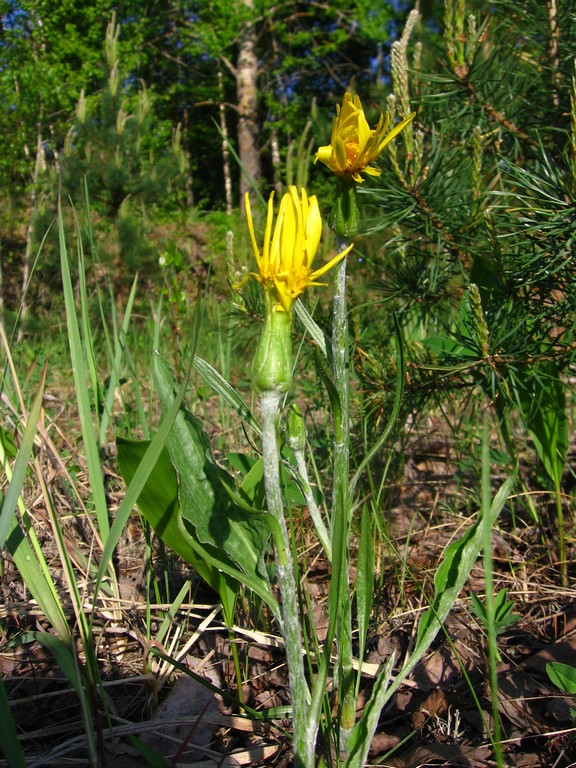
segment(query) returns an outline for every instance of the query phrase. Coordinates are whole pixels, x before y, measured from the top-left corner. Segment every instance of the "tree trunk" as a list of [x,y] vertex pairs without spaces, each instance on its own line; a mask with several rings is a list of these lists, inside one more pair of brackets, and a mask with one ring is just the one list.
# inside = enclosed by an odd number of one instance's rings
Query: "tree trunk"
[[283,190],[283,186],[281,176],[281,160],[278,136],[278,132],[276,128],[272,129],[271,142],[271,147],[272,163],[274,175],[274,186],[276,195],[280,196]]
[[224,99],[223,77],[221,69],[219,67],[218,72],[219,106],[219,112],[220,128],[222,139],[223,170],[226,206],[226,214],[231,215],[233,206],[232,193],[232,179],[230,165],[230,153],[228,145],[229,139],[226,118]]
[[560,68],[559,45],[559,28],[557,0],[548,0],[548,11],[550,27],[549,36],[549,52],[550,62],[552,66],[552,73],[553,85],[552,92],[553,102],[556,107],[560,106],[560,91],[562,83],[562,76]]
[[[256,30],[253,24],[248,22],[240,33],[238,56],[236,71],[238,114],[238,144],[241,167],[240,188],[240,204],[243,208],[245,192],[261,186],[261,170],[259,140],[259,129],[257,113],[257,84],[258,62],[256,51]],[[250,9],[254,8],[252,0],[243,0],[244,4]]]
[[33,226],[36,209],[37,199],[37,185],[39,176],[45,161],[41,129],[41,122],[39,122],[37,128],[36,154],[34,171],[32,180],[30,198],[29,219],[27,229],[26,244],[22,267],[21,295],[19,324],[17,336],[18,343],[23,339],[25,321],[27,317],[29,309],[28,298],[27,294],[29,286],[30,274],[30,267],[32,259],[33,239]]

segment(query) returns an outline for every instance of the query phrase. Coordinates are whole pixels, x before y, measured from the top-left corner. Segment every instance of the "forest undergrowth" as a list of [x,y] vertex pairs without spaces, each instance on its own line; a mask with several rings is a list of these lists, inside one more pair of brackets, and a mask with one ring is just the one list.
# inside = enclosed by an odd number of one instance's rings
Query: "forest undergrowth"
[[[575,765],[576,673],[574,419],[576,155],[576,15],[556,2],[496,0],[490,4],[445,0],[441,25],[426,27],[414,8],[390,48],[388,80],[378,79],[367,101],[351,87],[334,100],[330,123],[312,105],[301,139],[283,147],[286,166],[267,192],[241,168],[241,211],[182,212],[176,191],[154,229],[137,192],[143,183],[158,204],[158,183],[175,184],[187,160],[179,127],[159,165],[141,148],[153,114],[146,89],[139,90],[128,109],[117,66],[118,25],[112,20],[106,36],[106,85],[93,100],[82,93],[62,159],[38,181],[36,258],[27,253],[20,308],[6,311],[0,326],[0,454],[3,472],[0,523],[0,767],[90,765],[94,768],[264,765],[300,768],[429,765],[564,768]],[[114,153],[97,141],[105,117],[119,143]],[[121,196],[118,191],[118,169],[128,170]]]

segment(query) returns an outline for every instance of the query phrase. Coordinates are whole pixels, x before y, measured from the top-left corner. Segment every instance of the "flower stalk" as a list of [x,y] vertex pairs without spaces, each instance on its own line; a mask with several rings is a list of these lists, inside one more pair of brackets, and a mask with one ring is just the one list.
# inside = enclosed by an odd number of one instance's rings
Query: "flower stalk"
[[280,628],[285,644],[291,694],[294,743],[294,764],[296,768],[314,768],[316,729],[308,719],[310,694],[305,676],[300,623],[297,597],[298,593],[292,560],[289,535],[284,514],[279,468],[278,423],[282,393],[274,390],[261,392],[260,399],[262,422],[262,450],[265,488],[268,512],[272,517],[276,564],[276,572],[281,599],[280,614]]
[[[262,451],[266,500],[274,541],[277,580],[280,594],[279,626],[285,645],[292,702],[294,761],[295,768],[315,768],[315,749],[320,713],[317,685],[313,704],[305,674],[297,586],[290,542],[284,511],[279,467],[278,426],[281,399],[290,387],[292,373],[291,342],[292,307],[296,299],[309,286],[323,285],[318,281],[331,267],[344,260],[351,246],[340,250],[333,259],[316,270],[312,265],[322,233],[322,222],[316,196],[308,197],[304,189],[299,192],[291,186],[281,201],[277,218],[274,224],[273,194],[269,197],[263,245],[258,246],[248,195],[245,200],[249,233],[259,273],[249,273],[237,288],[252,277],[262,285],[265,293],[265,318],[264,327],[253,363],[253,386],[260,396],[262,423]],[[304,424],[300,414],[293,431],[301,456],[305,439]],[[318,511],[315,521],[329,553],[329,538]],[[305,465],[300,467],[301,476],[306,477]]]
[[[359,226],[357,184],[364,182],[362,174],[379,175],[380,170],[372,165],[384,148],[412,119],[412,114],[388,131],[389,116],[381,115],[375,128],[369,127],[359,98],[346,92],[342,106],[337,108],[330,145],[319,148],[315,158],[336,174],[336,194],[329,225],[337,235],[339,246],[335,257],[316,270],[312,266],[322,233],[322,221],[317,198],[292,186],[282,198],[277,217],[274,222],[273,193],[269,198],[262,248],[257,242],[248,194],[245,199],[247,222],[258,271],[249,273],[237,288],[252,277],[264,287],[266,312],[264,327],[253,364],[253,384],[260,397],[262,421],[262,448],[266,501],[273,534],[280,603],[279,623],[285,646],[292,701],[294,764],[297,768],[314,768],[316,741],[333,637],[338,647],[339,732],[338,745],[342,760],[347,761],[349,739],[356,722],[356,690],[352,648],[352,626],[349,570],[349,540],[351,511],[349,443],[350,404],[349,393],[349,347],[346,290],[346,259]],[[329,629],[325,653],[320,660],[317,679],[311,694],[305,674],[297,586],[295,570],[282,499],[278,426],[281,399],[290,387],[292,371],[291,350],[291,322],[294,303],[307,287],[321,285],[320,279],[331,267],[337,267],[333,304],[332,359],[334,385],[333,410],[334,431],[333,446],[334,473],[331,523],[328,531],[314,502],[309,504],[319,538],[332,564]],[[305,491],[310,491],[303,454],[305,435],[303,418],[293,410],[291,435]]]
[[[345,758],[350,733],[355,723],[356,709],[352,646],[351,607],[349,579],[349,529],[350,519],[349,476],[349,419],[350,415],[349,388],[348,322],[347,315],[346,280],[347,260],[343,259],[336,272],[333,305],[332,348],[334,384],[340,403],[339,423],[335,424],[333,448],[334,477],[333,482],[332,526],[333,534],[333,573],[334,585],[338,592],[340,625],[338,631],[339,687],[340,706],[339,731],[339,747],[341,756]],[[340,244],[340,250],[346,249],[348,244],[344,240]]]
[[[338,598],[335,602],[338,624],[336,636],[338,647],[339,711],[339,747],[341,760],[345,761],[348,755],[348,743],[356,718],[355,674],[353,669],[351,605],[349,567],[349,539],[352,503],[349,484],[350,467],[349,450],[350,401],[349,396],[349,342],[346,291],[346,258],[342,258],[336,272],[333,305],[332,348],[333,379],[340,407],[334,408],[332,529],[333,569],[331,589],[335,589]],[[376,126],[371,129],[367,120],[359,97],[347,92],[341,105],[337,105],[330,144],[319,147],[314,162],[319,161],[335,173],[336,179],[336,194],[330,218],[330,226],[338,238],[339,252],[347,254],[351,248],[350,241],[357,234],[360,217],[357,201],[357,185],[364,182],[363,174],[378,176],[382,171],[373,165],[386,146],[414,119],[414,113],[408,115],[399,123],[390,128],[391,114],[380,115]]]
[[301,489],[319,540],[329,561],[332,561],[331,537],[323,519],[311,489],[305,457],[306,437],[306,429],[303,415],[297,404],[291,404],[288,414],[287,422],[286,439],[288,446],[292,449],[296,463]]

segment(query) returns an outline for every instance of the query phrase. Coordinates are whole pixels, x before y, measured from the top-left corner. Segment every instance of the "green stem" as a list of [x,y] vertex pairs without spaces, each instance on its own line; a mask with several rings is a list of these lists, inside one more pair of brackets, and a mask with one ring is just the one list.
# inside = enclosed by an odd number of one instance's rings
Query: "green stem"
[[240,663],[235,634],[233,630],[229,628],[228,632],[228,636],[231,650],[234,669],[234,673],[236,678],[237,695],[238,701],[242,707],[244,703],[244,696],[242,682],[242,677]]
[[262,420],[262,438],[264,478],[268,512],[274,520],[273,526],[278,584],[281,598],[280,614],[280,628],[285,644],[292,703],[294,758],[294,768],[314,768],[317,725],[310,717],[310,693],[305,676],[300,623],[297,598],[298,592],[295,580],[289,537],[283,507],[279,468],[279,458],[277,425],[281,393],[277,391],[263,391],[260,396]]
[[306,430],[305,421],[300,408],[295,402],[289,406],[286,422],[286,444],[292,449],[296,462],[298,477],[305,500],[319,539],[329,561],[331,561],[331,544],[329,531],[325,524],[313,494],[308,477],[308,473],[304,451],[306,447]]
[[306,503],[320,542],[329,561],[332,559],[332,551],[329,532],[328,531],[316,502],[310,485],[305,457],[303,451],[297,449],[293,449],[295,459],[302,490]]
[[[346,293],[346,258],[337,269],[333,307],[332,346],[334,382],[340,402],[340,418],[334,426],[334,489],[332,515],[333,555],[333,584],[331,588],[337,590],[339,623],[337,633],[339,668],[340,715],[339,720],[339,746],[341,755],[346,756],[349,735],[355,723],[356,708],[353,664],[352,659],[352,633],[349,579],[349,557],[348,546],[350,515],[349,484],[349,414],[348,329]],[[338,247],[342,250],[349,244],[341,240]]]
[[557,520],[558,536],[558,548],[559,564],[562,586],[568,587],[568,580],[564,524],[564,520],[562,498],[562,491],[559,482],[555,480],[555,499]]
[[488,674],[490,683],[493,723],[492,730],[495,762],[498,768],[503,768],[504,764],[501,739],[501,727],[499,705],[497,666],[499,659],[495,621],[494,582],[493,576],[492,539],[493,532],[490,517],[490,511],[492,504],[490,482],[490,459],[488,435],[489,425],[485,415],[484,424],[484,432],[482,452],[482,519],[486,614],[488,653]]

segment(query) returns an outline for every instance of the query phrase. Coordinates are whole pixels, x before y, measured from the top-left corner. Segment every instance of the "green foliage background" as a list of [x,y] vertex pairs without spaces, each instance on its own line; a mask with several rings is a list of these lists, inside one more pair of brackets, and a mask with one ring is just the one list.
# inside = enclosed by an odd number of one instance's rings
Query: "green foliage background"
[[[58,196],[73,202],[86,230],[96,231],[94,286],[107,274],[121,303],[136,271],[142,275],[150,297],[166,290],[180,321],[187,308],[176,296],[195,294],[209,268],[218,291],[227,290],[228,270],[240,268],[251,260],[242,223],[234,212],[224,216],[224,177],[219,107],[223,107],[230,140],[230,174],[236,203],[240,169],[234,161],[237,87],[234,75],[240,33],[253,32],[258,56],[258,119],[264,195],[288,179],[306,182],[328,213],[332,191],[330,175],[311,163],[313,148],[328,141],[335,106],[347,86],[357,89],[371,119],[387,108],[396,120],[414,108],[417,119],[381,160],[382,175],[365,183],[360,190],[364,229],[351,279],[358,309],[353,319],[361,348],[369,348],[390,325],[389,312],[394,307],[409,341],[414,406],[449,389],[481,387],[500,403],[521,403],[527,368],[539,361],[562,373],[572,366],[574,311],[574,256],[576,140],[573,50],[576,42],[576,15],[570,3],[552,4],[531,0],[421,2],[416,20],[409,5],[334,2],[330,4],[202,1],[114,3],[116,46],[103,45],[113,6],[106,0],[91,3],[3,0],[0,47],[0,88],[5,106],[0,117],[5,142],[0,165],[3,213],[0,225],[4,312],[17,313],[24,295],[21,277],[29,224],[33,223],[32,255],[41,254],[29,285],[29,332],[53,306],[59,283],[58,263],[50,239],[38,250],[53,217]],[[387,356],[371,351],[355,362],[367,407],[376,419],[385,402],[381,383],[394,374]],[[235,232],[233,263],[227,265],[226,231]],[[361,307],[381,305],[381,323]],[[157,267],[159,256],[168,257],[170,275]],[[38,167],[35,148],[42,141]],[[84,211],[87,190],[91,213]]]

